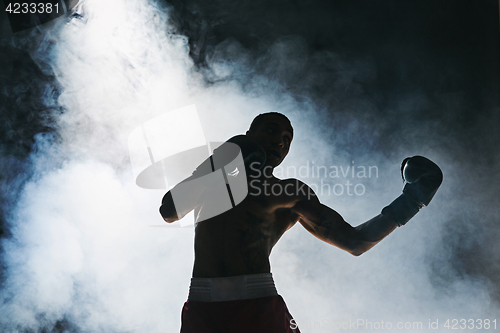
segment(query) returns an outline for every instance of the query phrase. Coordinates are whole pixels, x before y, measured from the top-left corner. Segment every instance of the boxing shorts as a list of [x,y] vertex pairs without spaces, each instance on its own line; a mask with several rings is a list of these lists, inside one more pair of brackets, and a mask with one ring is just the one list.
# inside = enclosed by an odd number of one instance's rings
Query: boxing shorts
[[182,322],[181,333],[300,333],[282,297],[277,293],[271,273],[214,278],[192,278],[188,299],[185,303],[182,310]]

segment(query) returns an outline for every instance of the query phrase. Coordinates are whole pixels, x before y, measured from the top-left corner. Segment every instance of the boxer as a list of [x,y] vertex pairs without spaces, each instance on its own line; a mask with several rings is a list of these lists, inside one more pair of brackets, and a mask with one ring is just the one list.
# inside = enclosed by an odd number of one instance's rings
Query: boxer
[[[256,332],[265,333],[300,332],[281,297],[277,292],[272,277],[269,258],[272,249],[284,233],[298,223],[319,239],[357,256],[369,250],[399,226],[403,226],[423,207],[428,205],[442,181],[442,173],[439,167],[431,161],[421,156],[415,156],[404,160],[401,169],[404,182],[403,193],[378,215],[366,222],[355,227],[345,222],[340,214],[320,202],[310,187],[296,179],[279,179],[273,176],[272,172],[288,154],[293,137],[293,129],[287,117],[279,113],[273,112],[257,115],[246,134],[228,141],[240,145],[248,175],[249,191],[244,200],[233,208],[202,222],[196,223],[195,232],[195,258],[189,296],[182,310],[182,333],[233,333]],[[163,198],[160,212],[166,223],[174,223],[187,212],[176,212],[170,191]],[[203,209],[204,200],[202,195],[191,203],[190,209]],[[273,187],[281,187],[282,191],[264,191]],[[203,189],[208,195],[210,189]]]

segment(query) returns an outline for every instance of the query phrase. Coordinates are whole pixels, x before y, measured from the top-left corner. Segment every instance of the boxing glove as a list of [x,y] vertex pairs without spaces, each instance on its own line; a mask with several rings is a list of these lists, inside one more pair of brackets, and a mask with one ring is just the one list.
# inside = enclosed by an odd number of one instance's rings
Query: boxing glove
[[404,159],[401,168],[401,173],[405,184],[401,195],[389,205],[382,210],[382,214],[392,217],[396,221],[399,226],[405,225],[421,208],[428,205],[434,196],[442,182],[443,176],[441,169],[435,163],[424,157],[420,156],[415,156]]
[[[214,150],[212,155],[199,165],[188,180],[195,179],[206,175],[224,167],[227,174],[233,172],[235,167],[239,169],[244,168],[247,178],[259,176],[266,161],[266,155],[265,151],[259,143],[247,135],[238,135],[231,138]],[[241,153],[242,159],[237,158],[240,151]],[[244,163],[240,166],[238,161],[242,161]]]
[[250,137],[246,135],[238,135],[231,138],[227,141],[238,145],[241,150],[242,156],[243,157],[246,174],[251,177],[260,174],[260,170],[264,167],[266,160],[266,155],[265,151],[261,145],[256,141]]

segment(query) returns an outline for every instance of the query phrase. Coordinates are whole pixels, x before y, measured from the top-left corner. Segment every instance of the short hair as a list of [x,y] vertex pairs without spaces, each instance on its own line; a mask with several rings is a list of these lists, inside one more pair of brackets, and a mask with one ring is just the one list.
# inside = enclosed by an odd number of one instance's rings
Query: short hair
[[277,115],[282,117],[287,120],[293,130],[293,128],[290,121],[284,114],[277,112],[272,111],[274,112],[269,112],[260,114],[255,117],[252,122],[249,129],[250,132],[255,132],[258,128],[263,122],[265,117],[271,115]]

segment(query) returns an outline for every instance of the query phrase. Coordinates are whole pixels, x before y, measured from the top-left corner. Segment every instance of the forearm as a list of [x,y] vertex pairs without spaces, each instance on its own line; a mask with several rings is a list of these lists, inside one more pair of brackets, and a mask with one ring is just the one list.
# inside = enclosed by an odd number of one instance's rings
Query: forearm
[[360,241],[357,251],[361,254],[371,248],[391,232],[398,226],[404,225],[423,207],[428,205],[442,182],[443,177],[442,172],[438,166],[433,162],[426,158],[421,156],[415,156],[410,158],[406,158],[402,164],[402,175],[405,182],[405,186],[402,194],[382,210],[382,213],[371,220],[355,228],[357,237]]
[[[395,220],[389,216],[380,214],[366,222],[355,227],[344,221],[344,219],[335,211],[326,206],[322,205],[314,209],[314,214],[306,214],[302,210],[301,219],[301,223],[307,230],[320,239],[352,254],[358,256],[367,251],[379,242],[396,228],[397,224]],[[304,208],[299,206],[298,208]]]
[[355,251],[350,252],[355,255],[359,255],[369,250],[378,243],[389,234],[396,229],[397,223],[390,217],[386,215],[380,214],[362,224],[361,224],[354,228],[356,242],[353,250]]

